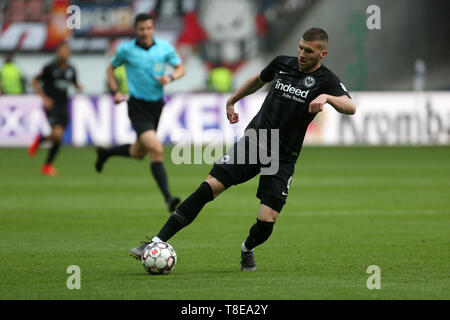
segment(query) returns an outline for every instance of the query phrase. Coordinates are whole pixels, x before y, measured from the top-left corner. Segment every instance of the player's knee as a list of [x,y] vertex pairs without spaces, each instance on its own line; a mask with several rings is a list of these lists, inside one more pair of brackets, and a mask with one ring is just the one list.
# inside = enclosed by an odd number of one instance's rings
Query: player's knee
[[284,201],[281,199],[266,195],[261,196],[261,206],[260,210],[258,214],[258,219],[262,221],[269,222],[275,222],[284,205]]
[[146,152],[141,150],[135,150],[134,154],[133,155],[134,158],[138,160],[143,160],[145,158],[146,154]]
[[214,199],[215,198],[219,195],[226,189],[224,185],[218,180],[214,177],[210,175],[206,178],[205,182],[208,183],[212,191],[213,195]]
[[134,157],[135,158],[138,160],[143,160],[145,157],[146,153],[144,152],[138,152],[140,153],[136,153]]
[[64,131],[59,129],[54,129],[51,135],[51,139],[53,142],[60,143],[62,140],[63,139],[63,135]]
[[146,152],[142,150],[140,150],[136,149],[138,148],[132,147],[130,149],[130,156],[135,159],[139,160],[143,160],[145,158],[146,154]]
[[152,145],[151,145],[147,148],[153,161],[163,161],[163,146],[160,144],[154,144]]
[[278,218],[278,213],[276,214],[270,214],[262,215],[258,215],[258,219],[264,222],[270,222],[272,223],[276,222],[277,216]]
[[164,159],[163,154],[162,152],[150,152],[151,158],[153,162],[163,162]]

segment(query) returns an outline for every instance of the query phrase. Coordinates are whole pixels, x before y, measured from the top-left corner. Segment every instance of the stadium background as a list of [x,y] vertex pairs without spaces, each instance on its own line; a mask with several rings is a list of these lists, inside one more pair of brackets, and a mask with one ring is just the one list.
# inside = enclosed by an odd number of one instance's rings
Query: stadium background
[[[6,55],[12,53],[25,81],[25,94],[33,94],[30,81],[52,57],[52,51],[61,40],[68,40],[73,50],[72,62],[78,71],[79,82],[84,86],[84,95],[71,99],[71,125],[66,133],[65,142],[80,146],[93,143],[97,145],[117,144],[132,141],[135,137],[126,115],[126,104],[115,109],[106,84],[106,67],[117,45],[133,36],[133,16],[140,12],[150,12],[158,17],[156,36],[166,39],[175,45],[186,65],[186,76],[164,88],[170,98],[161,119],[160,138],[166,142],[177,142],[171,135],[177,128],[186,129],[191,132],[196,143],[207,143],[208,129],[218,129],[225,133],[228,142],[241,134],[245,125],[257,111],[264,94],[255,95],[255,100],[242,103],[238,108],[244,117],[241,124],[232,129],[228,126],[222,109],[227,92],[236,88],[252,75],[257,73],[277,54],[295,55],[299,36],[308,26],[319,25],[326,29],[330,36],[330,54],[324,62],[339,75],[356,100],[359,107],[357,115],[346,123],[343,118],[327,111],[320,115],[310,127],[306,142],[316,144],[349,144],[353,143],[374,144],[448,144],[450,125],[448,106],[449,96],[445,92],[450,89],[450,62],[445,54],[450,48],[447,38],[450,30],[445,18],[437,18],[449,10],[446,1],[377,1],[382,10],[382,30],[369,30],[366,25],[368,1],[218,1],[171,0],[167,1],[71,1],[19,0],[1,2],[1,18],[0,51]],[[49,130],[38,98],[29,96],[22,98],[4,96],[0,102],[0,145],[27,145],[38,132]],[[75,3],[81,10],[81,29],[68,30],[66,26],[67,7]],[[210,76],[217,71],[221,72],[218,79]],[[201,118],[194,116],[198,112],[205,114]],[[365,127],[363,123],[369,119],[370,125]]]
[[[24,79],[24,93],[0,96],[1,220],[2,260],[0,298],[133,298],[224,299],[375,298],[448,299],[449,224],[450,60],[447,54],[450,48],[449,2],[444,0],[376,0],[197,0],[113,0],[83,1],[53,0],[1,0],[0,5],[0,49],[2,60],[11,54]],[[265,96],[264,91],[248,97],[236,106],[242,117],[239,125],[231,127],[226,122],[224,107],[227,95],[279,54],[296,55],[298,40],[305,29],[312,26],[322,26],[330,35],[329,54],[324,63],[340,77],[356,102],[357,114],[351,117],[339,115],[329,106],[309,127],[304,151],[292,187],[299,196],[291,196],[273,238],[260,250],[260,274],[242,277],[235,273],[234,251],[240,244],[254,218],[256,181],[231,191],[208,208],[209,221],[205,214],[179,239],[172,243],[181,257],[174,275],[178,281],[153,280],[160,288],[157,293],[141,283],[140,268],[130,272],[130,262],[123,256],[147,231],[156,232],[167,216],[154,214],[166,211],[151,177],[143,174],[148,165],[119,159],[99,178],[93,171],[94,152],[92,146],[118,144],[134,141],[135,136],[127,117],[125,103],[115,107],[106,85],[106,67],[117,45],[133,35],[133,16],[140,12],[153,12],[157,17],[157,36],[169,40],[177,49],[186,65],[186,77],[166,86],[167,100],[157,135],[169,145],[166,151],[169,177],[175,191],[186,198],[208,172],[209,166],[176,166],[170,163],[170,143],[178,143],[179,132],[190,132],[193,143],[233,142],[256,112]],[[43,152],[35,159],[28,159],[25,148],[37,133],[49,130],[40,98],[32,93],[31,80],[54,55],[54,48],[62,40],[68,40],[73,50],[72,61],[85,92],[71,96],[71,122],[63,140],[68,145],[56,161],[62,175],[53,181],[40,176],[38,171]],[[372,263],[381,264],[384,289],[377,293],[365,288],[365,267]],[[81,294],[67,290],[65,268],[70,264],[79,264],[84,270]],[[368,30],[366,8],[372,4],[381,7],[381,30]],[[66,8],[73,3],[81,8],[81,29],[68,30]],[[213,260],[206,262],[193,259],[199,249]],[[214,240],[202,238],[204,228],[216,235]],[[211,81],[212,71],[221,71],[218,82]],[[295,262],[278,265],[287,256]],[[266,285],[253,282],[271,278]],[[227,250],[224,254],[216,254],[217,248]],[[149,230],[148,212],[153,214]],[[222,131],[220,138],[211,133]],[[263,269],[278,273],[275,277]]]

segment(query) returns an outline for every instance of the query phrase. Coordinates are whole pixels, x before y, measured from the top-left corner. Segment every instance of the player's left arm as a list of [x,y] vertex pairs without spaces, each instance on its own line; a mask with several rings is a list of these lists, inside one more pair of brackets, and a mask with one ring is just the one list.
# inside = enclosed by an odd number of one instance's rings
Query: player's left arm
[[310,103],[309,108],[309,113],[317,113],[323,111],[323,106],[327,103],[331,105],[334,109],[340,113],[350,115],[355,114],[356,110],[356,106],[349,94],[346,88],[340,79],[334,74],[330,73],[328,76],[328,81],[324,84],[323,93],[318,96]]
[[338,96],[334,96],[327,94],[321,94],[312,101],[309,106],[309,113],[317,113],[323,111],[323,106],[327,103],[331,105],[337,111],[343,114],[351,115],[355,114],[356,110],[356,106],[353,100],[346,95]]
[[155,77],[161,84],[162,85],[164,85],[171,82],[181,78],[185,75],[185,70],[184,65],[181,58],[178,54],[173,46],[169,44],[166,45],[167,49],[167,52],[165,56],[165,62],[172,66],[173,68],[173,73],[169,75],[166,75]]
[[184,64],[182,63],[180,63],[173,67],[173,73],[170,75],[165,75],[157,77],[154,77],[163,85],[164,85],[171,82],[181,78],[185,75],[185,71]]

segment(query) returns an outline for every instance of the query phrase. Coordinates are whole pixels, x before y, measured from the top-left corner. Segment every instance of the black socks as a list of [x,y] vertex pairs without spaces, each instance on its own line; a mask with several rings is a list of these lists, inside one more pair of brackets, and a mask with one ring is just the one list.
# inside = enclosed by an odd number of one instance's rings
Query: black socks
[[53,144],[48,153],[48,155],[45,163],[47,164],[51,164],[56,156],[60,148],[61,143],[59,142],[53,142]]
[[171,198],[171,193],[170,195],[168,184],[166,172],[165,170],[162,162],[154,162],[150,164],[151,171],[165,199],[166,203],[168,203]]
[[96,148],[97,154],[97,159],[95,163],[95,168],[98,173],[102,172],[104,164],[108,159],[111,156],[119,156],[130,157],[130,150],[131,144],[123,144],[125,145],[116,146],[108,149],[100,148],[102,147]]
[[257,222],[250,228],[249,235],[244,244],[246,249],[251,250],[261,244],[267,240],[270,236],[273,230],[274,222],[268,222],[257,219]]
[[[163,195],[167,204],[171,199],[172,197],[169,190],[168,182],[166,172],[162,162],[153,162],[150,166],[151,172],[156,181],[159,188],[163,194]],[[100,148],[98,152],[98,159],[96,165],[96,171],[101,172],[104,164],[110,156],[117,156],[130,157],[130,150],[131,144],[123,144],[125,145],[116,146],[108,149],[104,149]]]
[[206,203],[210,202],[214,199],[212,190],[208,183],[203,182],[197,190],[193,193],[184,201],[180,204],[168,220],[161,230],[157,236],[159,238],[163,241],[167,241],[180,230],[191,223],[196,217],[202,209]]
[[117,155],[118,156],[130,157],[130,150],[131,144],[123,144],[125,145],[116,146],[109,149],[104,149],[105,153],[106,156],[108,157]]
[[[184,201],[180,204],[170,217],[157,235],[158,238],[166,242],[171,238],[179,231],[190,224],[198,215],[206,203],[207,203],[215,199],[214,198],[212,190],[208,183],[203,182],[197,190],[193,193]],[[274,224],[276,222],[268,222],[257,219],[257,222],[250,228],[249,235],[244,244],[248,250],[252,250],[257,246],[265,242],[270,236],[273,230]]]

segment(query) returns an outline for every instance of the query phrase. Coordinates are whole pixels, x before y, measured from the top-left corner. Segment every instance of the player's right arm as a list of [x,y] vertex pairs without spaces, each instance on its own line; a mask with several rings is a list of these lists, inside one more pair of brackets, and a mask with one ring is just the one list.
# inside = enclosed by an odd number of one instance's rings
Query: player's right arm
[[109,64],[107,68],[107,78],[110,89],[114,96],[114,101],[116,104],[120,103],[125,100],[125,96],[121,93],[118,90],[118,86],[114,73],[114,69],[115,67],[111,64]]
[[259,74],[254,76],[248,80],[236,91],[233,94],[226,102],[226,107],[227,117],[231,125],[239,121],[239,114],[235,112],[234,108],[234,104],[243,98],[255,92],[264,86],[266,82],[262,81]]
[[44,68],[38,75],[33,78],[32,85],[35,92],[36,93],[43,99],[44,106],[46,110],[50,110],[53,106],[53,99],[52,99],[46,95],[42,88],[40,84],[40,80],[45,80],[48,75],[48,67],[44,67]]
[[231,125],[239,121],[239,114],[235,112],[234,108],[234,104],[243,98],[257,91],[261,88],[267,83],[272,81],[278,69],[278,65],[279,60],[283,57],[279,56],[274,59],[262,70],[260,74],[254,76],[245,82],[227,101],[226,105],[227,117]]
[[122,43],[117,49],[115,55],[112,59],[106,70],[107,74],[107,78],[108,84],[114,96],[114,101],[116,104],[120,103],[125,100],[125,96],[118,91],[118,86],[117,81],[114,74],[114,69],[125,63],[126,63],[126,48]]

